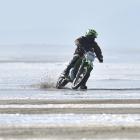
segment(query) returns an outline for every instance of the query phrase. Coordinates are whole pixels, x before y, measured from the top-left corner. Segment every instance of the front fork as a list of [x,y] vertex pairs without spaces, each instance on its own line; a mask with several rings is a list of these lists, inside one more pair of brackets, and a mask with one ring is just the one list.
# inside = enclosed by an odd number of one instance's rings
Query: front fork
[[83,67],[87,68],[87,71],[90,72],[92,71],[93,67],[93,62],[89,61],[85,59],[82,61],[82,63]]
[[86,72],[87,77],[89,78],[90,74],[91,70],[92,72],[93,67],[93,63],[90,61],[86,61],[88,60],[84,59],[83,58],[82,63],[80,66],[78,71],[76,75],[76,79],[79,78],[80,75],[83,71],[85,67],[87,69]]
[[88,69],[85,71],[88,71],[89,75],[93,68],[93,63],[90,61],[88,61],[85,59],[82,60],[82,59],[78,61],[77,62],[77,63],[74,68],[70,71],[70,78],[72,81],[76,78],[78,78],[84,69],[84,68]]

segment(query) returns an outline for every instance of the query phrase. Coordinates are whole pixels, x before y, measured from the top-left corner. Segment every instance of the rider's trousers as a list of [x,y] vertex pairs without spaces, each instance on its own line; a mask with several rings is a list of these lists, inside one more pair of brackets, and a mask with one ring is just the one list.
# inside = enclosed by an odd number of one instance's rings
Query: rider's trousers
[[74,66],[76,62],[80,57],[78,54],[74,54],[73,58],[72,59],[68,65],[67,66],[63,73],[66,75],[68,75],[71,68],[74,67]]

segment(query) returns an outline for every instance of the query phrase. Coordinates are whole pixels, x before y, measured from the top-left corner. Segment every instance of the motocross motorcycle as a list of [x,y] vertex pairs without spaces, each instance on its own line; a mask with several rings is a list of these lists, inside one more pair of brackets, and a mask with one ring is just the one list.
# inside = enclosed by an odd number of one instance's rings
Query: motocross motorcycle
[[74,66],[75,67],[71,68],[70,72],[68,77],[65,77],[62,73],[58,79],[56,86],[56,88],[60,89],[64,88],[70,81],[72,84],[72,89],[78,89],[86,80],[87,82],[87,80],[89,76],[91,71],[92,71],[93,67],[93,62],[96,57],[94,52],[90,51],[86,52],[85,53],[81,60],[80,59],[78,60],[77,61]]

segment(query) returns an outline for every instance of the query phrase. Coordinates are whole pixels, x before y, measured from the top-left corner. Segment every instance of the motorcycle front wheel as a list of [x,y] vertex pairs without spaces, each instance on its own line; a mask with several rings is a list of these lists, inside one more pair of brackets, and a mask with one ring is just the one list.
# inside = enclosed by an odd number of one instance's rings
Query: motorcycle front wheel
[[77,89],[87,80],[88,76],[90,73],[90,72],[87,67],[86,68],[82,68],[78,73],[76,76],[76,77],[73,82],[72,85],[72,89]]

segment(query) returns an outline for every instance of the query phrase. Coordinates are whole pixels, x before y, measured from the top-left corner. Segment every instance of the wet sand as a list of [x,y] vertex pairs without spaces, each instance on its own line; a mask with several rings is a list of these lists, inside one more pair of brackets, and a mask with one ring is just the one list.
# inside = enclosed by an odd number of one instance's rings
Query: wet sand
[[[60,100],[54,99],[56,100],[44,99],[32,99],[16,99],[12,100],[0,100],[0,114],[66,114],[70,113],[79,114],[140,114],[140,106],[138,106],[140,102],[140,99],[127,99],[129,100],[121,99],[107,99],[109,100],[103,99],[82,99],[64,100]],[[126,106],[130,104],[132,105],[130,106]],[[109,106],[107,107],[103,107],[107,105]],[[130,107],[134,105],[134,107]],[[112,106],[115,105],[115,107]]]
[[39,126],[28,127],[24,126],[26,127],[4,127],[0,128],[0,136],[6,139],[12,138],[17,139],[53,139],[51,140],[56,139],[62,140],[67,139],[76,139],[74,140],[81,139],[104,139],[132,139],[139,139],[140,137],[140,128],[139,126],[135,126],[127,127],[121,126],[117,127],[113,126],[77,126],[59,127],[60,126],[55,127]]
[[[44,123],[44,125],[40,124],[25,124],[21,123],[17,124],[11,122],[8,125],[4,124],[0,125],[0,138],[9,139],[13,138],[14,139],[49,139],[53,140],[58,139],[58,140],[73,139],[77,140],[82,139],[86,140],[93,139],[132,139],[140,139],[140,123],[133,123],[122,125],[118,125],[111,123],[109,124],[105,123],[96,123],[74,124],[54,125],[50,123],[48,124]],[[19,115],[21,114],[25,115],[46,114],[92,114],[127,114],[140,114],[140,106],[139,108],[140,99],[65,99],[38,99],[2,99],[0,102],[0,115],[7,114]],[[110,106],[108,107],[101,107],[107,105]],[[114,107],[110,107],[111,105],[115,105]],[[71,105],[74,107],[67,107]],[[128,104],[131,107],[127,107]],[[43,104],[43,108],[41,107]]]

